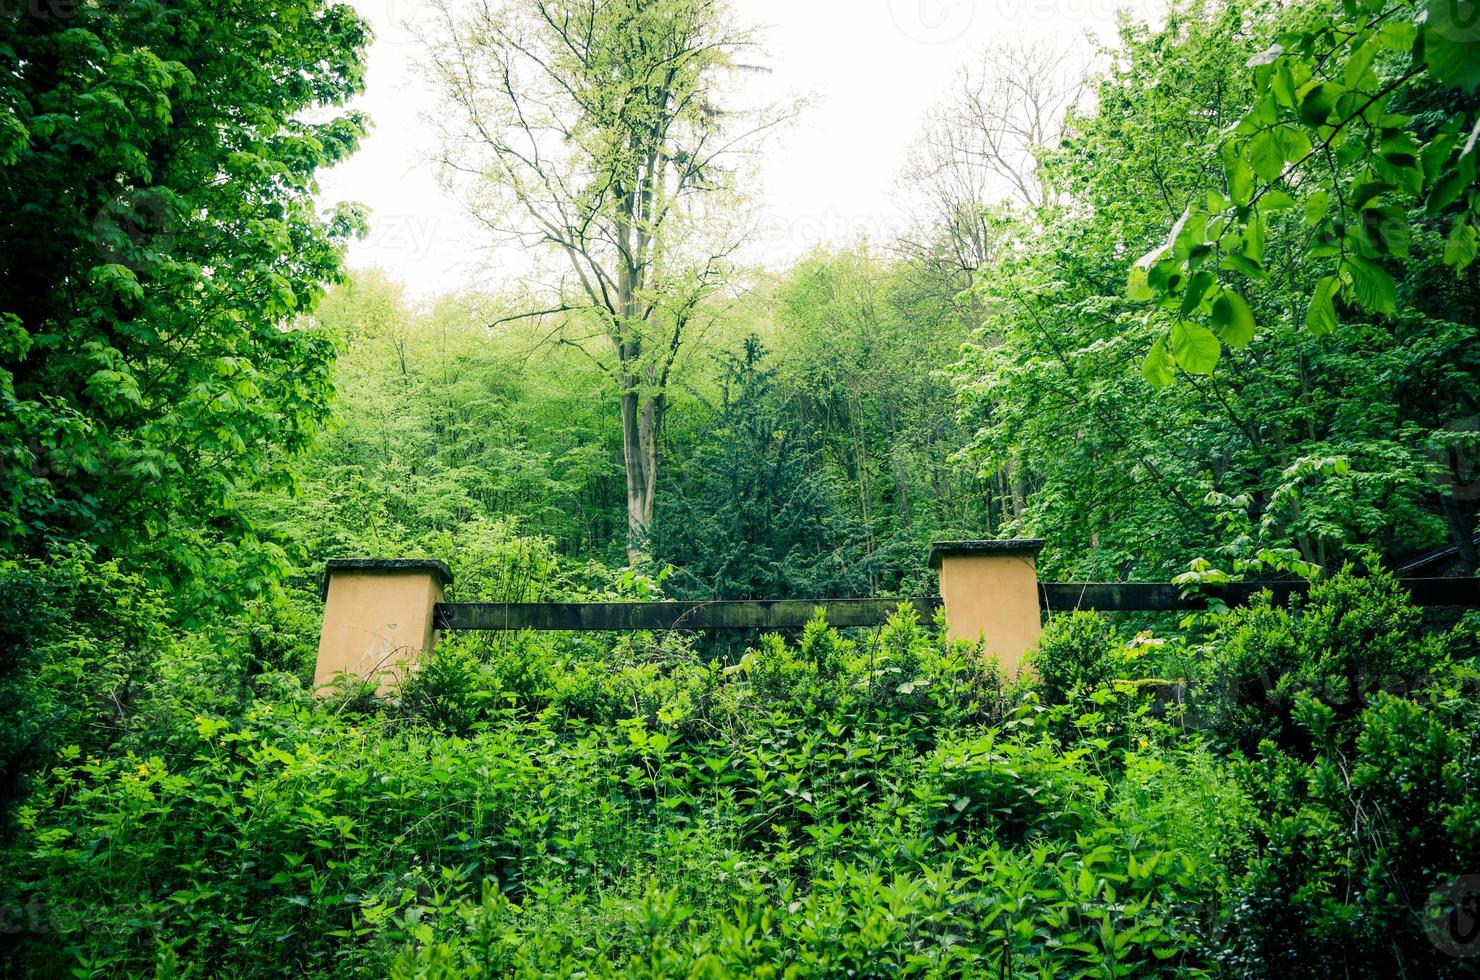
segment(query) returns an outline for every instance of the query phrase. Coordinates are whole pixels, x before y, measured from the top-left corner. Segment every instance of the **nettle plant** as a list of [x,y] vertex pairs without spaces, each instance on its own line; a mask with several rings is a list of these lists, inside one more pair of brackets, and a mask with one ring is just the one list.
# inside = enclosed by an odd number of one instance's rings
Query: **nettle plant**
[[1249,300],[1276,272],[1271,244],[1281,243],[1280,259],[1303,265],[1315,285],[1303,312],[1270,310],[1268,315],[1299,319],[1317,336],[1337,328],[1339,304],[1379,316],[1398,310],[1397,283],[1387,265],[1408,258],[1417,236],[1443,236],[1443,263],[1459,272],[1475,261],[1480,230],[1480,189],[1476,183],[1476,145],[1480,135],[1480,9],[1474,0],[1431,0],[1427,3],[1343,0],[1337,11],[1313,4],[1250,61],[1257,101],[1227,134],[1221,148],[1225,182],[1188,206],[1163,244],[1137,261],[1128,274],[1127,297],[1154,305],[1148,315],[1167,324],[1143,362],[1143,377],[1158,388],[1172,382],[1177,368],[1192,374],[1211,374],[1226,347],[1243,348],[1254,339],[1260,317]]

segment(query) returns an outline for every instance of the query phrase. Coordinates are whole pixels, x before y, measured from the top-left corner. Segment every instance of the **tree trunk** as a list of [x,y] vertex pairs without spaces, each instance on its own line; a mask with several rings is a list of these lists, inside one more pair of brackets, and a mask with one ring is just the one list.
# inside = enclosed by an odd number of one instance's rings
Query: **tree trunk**
[[635,378],[624,376],[620,403],[622,416],[624,461],[627,481],[627,551],[629,564],[636,566],[647,558],[647,543],[653,516],[657,468],[657,444],[663,413],[661,397],[644,397],[642,388]]
[[1442,512],[1464,569],[1468,574],[1474,574],[1480,566],[1480,553],[1475,546],[1473,525],[1462,509],[1459,502],[1451,492],[1445,491],[1440,494]]

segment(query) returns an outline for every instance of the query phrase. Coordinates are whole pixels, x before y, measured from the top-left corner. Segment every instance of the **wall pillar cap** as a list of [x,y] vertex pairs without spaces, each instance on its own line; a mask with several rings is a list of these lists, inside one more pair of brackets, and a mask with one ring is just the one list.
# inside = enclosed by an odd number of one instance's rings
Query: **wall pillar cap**
[[440,582],[444,587],[452,583],[453,575],[446,563],[440,560],[428,558],[408,559],[357,558],[339,558],[327,560],[322,586],[322,590],[326,597],[330,577],[336,572],[366,572],[370,573],[383,572],[389,573],[409,571],[428,571],[435,572]]
[[939,570],[945,558],[984,555],[1014,556],[1019,555],[1036,555],[1044,546],[1045,542],[1040,539],[1018,538],[1016,539],[993,539],[946,541],[934,542],[929,550],[929,567]]

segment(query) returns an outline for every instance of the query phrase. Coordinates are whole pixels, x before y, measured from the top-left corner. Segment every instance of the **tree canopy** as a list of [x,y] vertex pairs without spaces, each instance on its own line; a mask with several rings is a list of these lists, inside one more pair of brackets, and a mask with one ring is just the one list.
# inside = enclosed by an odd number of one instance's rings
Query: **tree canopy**
[[247,591],[281,563],[236,511],[238,492],[276,470],[283,455],[305,447],[328,413],[335,344],[324,331],[302,319],[337,272],[343,245],[362,220],[352,208],[321,217],[314,208],[315,172],[354,151],[367,122],[354,112],[332,112],[363,85],[366,27],[348,6],[311,0],[289,3],[186,3],[65,4],[34,15],[0,17],[0,449],[3,456],[0,538],[11,553],[39,555],[72,540],[123,558],[159,582]]

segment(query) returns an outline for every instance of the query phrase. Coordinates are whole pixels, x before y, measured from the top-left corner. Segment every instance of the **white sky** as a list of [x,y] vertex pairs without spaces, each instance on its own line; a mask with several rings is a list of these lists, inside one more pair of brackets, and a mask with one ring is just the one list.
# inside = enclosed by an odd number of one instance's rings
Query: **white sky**
[[[1113,38],[1116,9],[1125,8],[1142,21],[1161,16],[1161,0],[732,0],[739,20],[764,28],[774,97],[803,96],[810,101],[800,118],[771,143],[755,195],[763,226],[749,259],[775,267],[820,242],[844,244],[863,238],[886,243],[903,223],[897,175],[931,105],[943,95],[955,71],[983,47],[1001,41],[1044,39],[1060,44],[1081,40],[1088,30],[1104,41]],[[355,199],[371,208],[371,234],[350,247],[349,264],[354,268],[382,267],[421,298],[456,290],[478,277],[497,286],[497,258],[487,238],[438,185],[429,160],[435,138],[420,116],[439,111],[436,98],[416,71],[414,27],[431,23],[427,5],[419,0],[352,0],[377,33],[370,52],[367,90],[355,106],[371,115],[375,127],[357,155],[322,176],[321,204]]]

